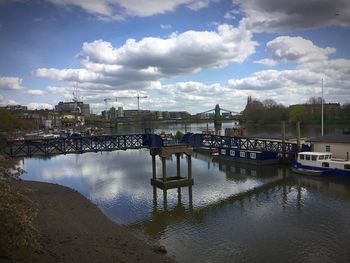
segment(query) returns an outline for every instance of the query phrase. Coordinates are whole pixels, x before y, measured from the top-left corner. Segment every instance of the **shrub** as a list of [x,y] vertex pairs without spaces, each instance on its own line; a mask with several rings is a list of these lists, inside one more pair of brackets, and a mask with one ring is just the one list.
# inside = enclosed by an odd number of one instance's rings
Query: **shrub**
[[28,198],[17,191],[11,183],[14,180],[18,179],[19,177],[24,171],[18,166],[16,161],[0,154],[0,234],[0,256],[13,259],[23,256],[30,248],[39,248],[38,237],[39,237],[39,233],[32,223],[33,218],[36,216],[37,210],[37,206]]

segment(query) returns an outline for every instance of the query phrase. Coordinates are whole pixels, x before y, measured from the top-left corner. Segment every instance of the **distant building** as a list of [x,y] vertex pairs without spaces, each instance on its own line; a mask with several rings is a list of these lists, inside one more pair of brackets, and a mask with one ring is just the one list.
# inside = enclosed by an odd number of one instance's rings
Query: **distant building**
[[187,119],[191,117],[191,116],[188,112],[184,111],[178,111],[180,112],[173,111],[175,112],[169,112],[171,120],[172,119]]
[[310,143],[311,145],[311,150],[315,152],[331,152],[334,158],[340,158],[345,159],[349,158],[350,150],[350,135],[340,134],[337,135],[327,135],[309,138],[305,141]]
[[55,111],[60,112],[69,112],[74,113],[72,112],[80,113],[86,117],[89,117],[90,115],[90,108],[89,104],[85,104],[82,102],[78,102],[80,101],[74,102],[59,102],[58,105],[55,106]]
[[0,107],[10,111],[26,111],[28,110],[27,106],[17,105],[8,105],[5,107]]
[[117,113],[117,117],[124,117],[124,112],[123,107],[118,107]]

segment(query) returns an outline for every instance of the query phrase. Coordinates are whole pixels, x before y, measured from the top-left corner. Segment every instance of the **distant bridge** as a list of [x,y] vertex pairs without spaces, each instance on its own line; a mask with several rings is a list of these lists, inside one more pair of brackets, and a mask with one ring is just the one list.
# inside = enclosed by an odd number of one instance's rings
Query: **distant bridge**
[[221,108],[220,108],[219,104],[216,104],[215,108],[213,109],[208,110],[200,113],[201,114],[209,113],[210,112],[214,112],[214,121],[215,129],[220,129],[222,122],[222,118],[221,111],[223,111],[231,114],[236,113],[234,114],[239,114],[239,113],[234,111],[228,110]]
[[[48,138],[28,140],[18,140],[8,141],[6,147],[2,150],[10,156],[15,157],[48,156],[62,154],[79,153],[122,150],[148,148],[160,148],[164,146],[164,142],[160,136],[155,134],[131,134],[129,135],[112,135],[90,136],[82,136],[62,138]],[[186,134],[183,138],[181,142],[191,147],[196,148],[206,147],[209,148],[222,148],[272,152],[281,153],[293,153],[297,152],[297,145],[294,143],[284,143],[280,140],[251,138],[245,137],[233,137],[212,135],[200,134]]]

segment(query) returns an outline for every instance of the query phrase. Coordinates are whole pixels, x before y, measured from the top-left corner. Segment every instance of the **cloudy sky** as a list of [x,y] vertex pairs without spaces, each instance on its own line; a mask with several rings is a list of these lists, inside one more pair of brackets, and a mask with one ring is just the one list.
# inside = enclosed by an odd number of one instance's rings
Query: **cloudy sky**
[[324,83],[324,98],[328,102],[350,103],[350,1],[344,0],[199,0],[0,0],[0,105],[15,104],[27,105],[31,108],[51,108],[60,101],[72,101],[74,90],[78,99],[90,104],[94,113],[98,113],[105,108],[104,99],[108,98],[108,106],[121,106],[125,109],[137,109],[137,95],[148,97],[140,99],[141,109],[176,111],[183,110],[194,113],[212,109],[218,102],[222,108],[234,111],[243,111],[248,95],[261,100],[272,99],[287,106],[291,104],[302,103],[312,96],[321,96],[322,78]]

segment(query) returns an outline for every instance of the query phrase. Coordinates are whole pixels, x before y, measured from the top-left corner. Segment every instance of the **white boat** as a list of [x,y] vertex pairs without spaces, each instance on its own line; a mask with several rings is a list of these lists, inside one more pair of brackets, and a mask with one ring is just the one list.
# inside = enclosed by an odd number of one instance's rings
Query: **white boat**
[[328,152],[299,152],[296,160],[293,164],[291,170],[296,173],[307,175],[324,176],[322,175],[335,176],[350,176],[350,160],[334,159],[332,158],[332,154]]

